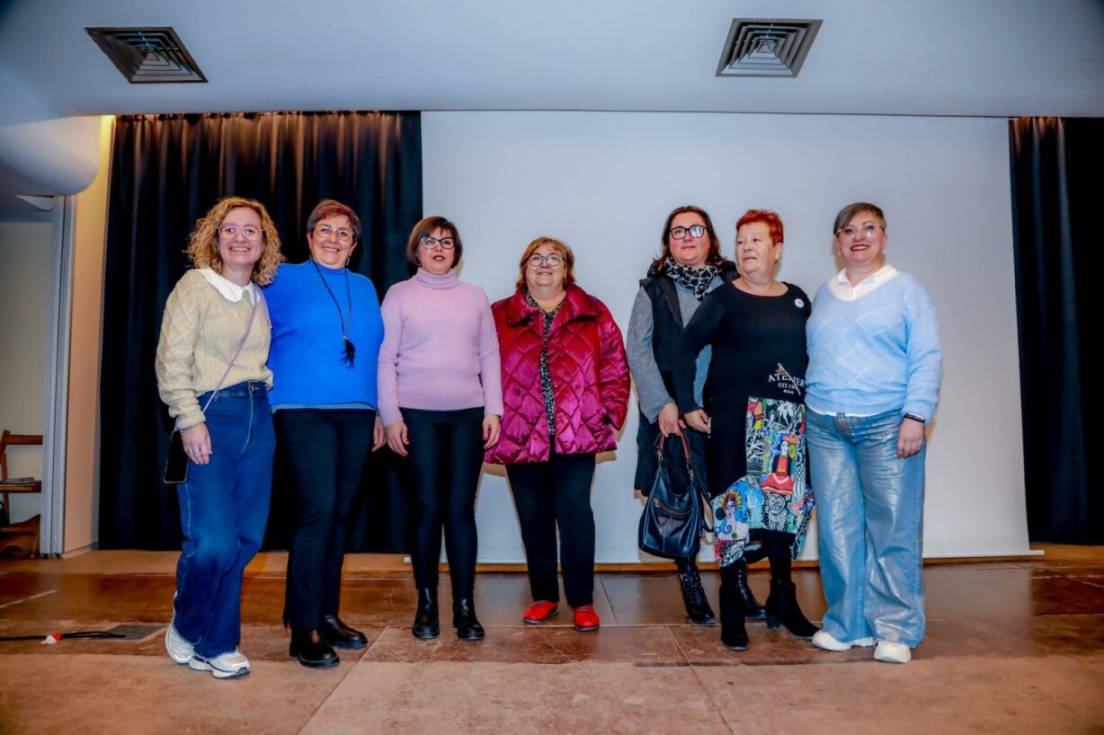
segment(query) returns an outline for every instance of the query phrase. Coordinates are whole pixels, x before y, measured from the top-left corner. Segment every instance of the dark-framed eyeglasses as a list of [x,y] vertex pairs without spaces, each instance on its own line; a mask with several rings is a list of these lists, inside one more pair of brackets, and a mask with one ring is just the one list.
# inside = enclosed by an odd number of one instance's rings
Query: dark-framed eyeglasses
[[349,242],[354,239],[354,235],[353,231],[347,228],[334,228],[328,225],[322,224],[316,226],[314,231],[317,236],[324,239],[334,235],[339,242]]
[[451,237],[439,238],[435,238],[427,235],[420,238],[420,245],[427,250],[432,250],[438,247],[438,246],[445,250],[452,250],[455,246],[455,239]]
[[220,225],[218,229],[219,235],[225,239],[234,239],[239,233],[246,239],[252,241],[259,239],[262,234],[261,228],[251,225],[242,226],[231,224]]
[[844,237],[851,238],[857,237],[860,233],[867,237],[871,237],[877,232],[880,225],[872,223],[867,223],[859,226],[848,225],[840,229],[838,234]]
[[694,225],[687,227],[674,227],[669,230],[670,237],[680,240],[685,238],[688,233],[694,239],[702,237],[706,232],[706,228],[702,225]]
[[559,265],[564,262],[564,258],[558,253],[553,252],[545,255],[534,253],[528,258],[528,265],[535,267],[539,267],[545,264],[554,267]]

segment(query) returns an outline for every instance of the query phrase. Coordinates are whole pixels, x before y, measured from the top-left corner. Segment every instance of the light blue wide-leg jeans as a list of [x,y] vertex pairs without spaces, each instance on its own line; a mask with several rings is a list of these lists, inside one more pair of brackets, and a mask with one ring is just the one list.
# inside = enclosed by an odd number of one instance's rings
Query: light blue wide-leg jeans
[[828,609],[822,623],[824,630],[840,641],[852,642],[865,637],[902,643],[914,648],[922,642],[926,630],[925,596],[922,572],[922,551],[925,449],[903,461],[895,456],[902,413],[897,411],[865,417],[840,414],[831,416],[809,411],[807,415],[807,439],[813,486],[817,501],[818,545],[822,582]]

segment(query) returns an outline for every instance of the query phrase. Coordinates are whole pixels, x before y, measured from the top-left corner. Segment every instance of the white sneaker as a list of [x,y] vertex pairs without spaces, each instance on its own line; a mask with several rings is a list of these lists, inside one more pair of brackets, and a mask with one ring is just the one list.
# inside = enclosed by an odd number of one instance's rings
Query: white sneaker
[[169,656],[176,663],[182,665],[187,664],[194,658],[194,646],[182,637],[175,627],[174,623],[171,622],[167,629],[165,637],[165,646]]
[[823,650],[835,652],[842,652],[850,650],[853,647],[869,647],[874,645],[873,639],[869,637],[859,639],[849,642],[841,642],[825,630],[820,630],[813,636],[811,641],[814,646]]
[[250,665],[248,659],[237,648],[208,659],[196,654],[187,662],[190,668],[197,671],[210,671],[215,678],[222,679],[228,679],[242,676],[250,673]]
[[878,642],[874,654],[875,660],[892,663],[898,663],[902,664],[907,663],[911,660],[911,650],[907,645],[897,642],[883,640]]

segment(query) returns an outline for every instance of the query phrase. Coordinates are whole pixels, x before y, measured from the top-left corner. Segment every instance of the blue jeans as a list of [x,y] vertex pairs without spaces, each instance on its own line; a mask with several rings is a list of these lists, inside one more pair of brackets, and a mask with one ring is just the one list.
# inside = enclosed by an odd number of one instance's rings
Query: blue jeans
[[925,635],[925,596],[922,572],[922,541],[925,449],[905,460],[897,459],[896,450],[902,413],[895,411],[867,417],[843,415],[828,416],[808,410],[806,435],[811,467],[811,478],[817,502],[819,560],[823,587],[828,609],[822,624],[824,630],[843,643],[869,637],[917,647]]
[[[177,568],[177,589],[174,624],[181,636],[195,645],[196,654],[208,659],[237,648],[240,637],[240,612],[242,580],[245,567],[261,547],[269,511],[275,438],[266,387],[263,382],[248,382],[221,389],[206,411],[206,424],[211,438],[212,452],[208,465],[189,464],[187,483],[178,485],[182,530],[185,538]],[[208,393],[198,397],[201,405],[206,402]]]

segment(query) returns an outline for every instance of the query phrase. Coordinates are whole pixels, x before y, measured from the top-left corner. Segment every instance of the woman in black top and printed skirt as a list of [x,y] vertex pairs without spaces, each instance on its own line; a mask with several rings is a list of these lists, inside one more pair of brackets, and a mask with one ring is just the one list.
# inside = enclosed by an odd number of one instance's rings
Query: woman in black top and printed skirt
[[[734,650],[746,649],[745,610],[736,571],[748,563],[767,557],[771,567],[771,591],[765,605],[768,626],[775,630],[781,623],[795,636],[809,639],[818,629],[805,618],[797,604],[790,568],[803,543],[814,499],[808,481],[804,431],[804,378],[808,359],[805,343],[805,325],[811,310],[808,297],[799,287],[774,279],[782,252],[783,230],[781,219],[771,211],[751,210],[737,222],[736,260],[740,278],[708,295],[686,328],[683,366],[677,371],[676,396],[686,425],[707,434],[707,473],[716,524],[716,553],[721,570],[720,605],[723,643]],[[713,348],[704,394],[704,408],[693,401],[694,355],[708,344]]]

